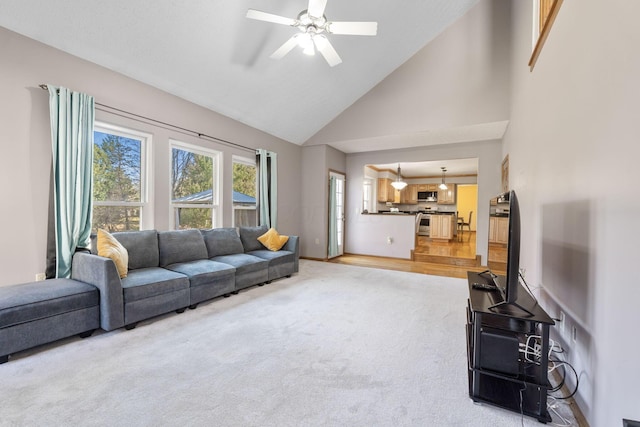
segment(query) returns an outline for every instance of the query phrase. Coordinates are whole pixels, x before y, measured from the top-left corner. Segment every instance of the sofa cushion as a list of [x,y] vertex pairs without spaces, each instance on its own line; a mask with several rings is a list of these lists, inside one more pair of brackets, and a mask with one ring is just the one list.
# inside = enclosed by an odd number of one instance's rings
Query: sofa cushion
[[129,302],[141,300],[152,297],[181,290],[189,290],[189,280],[187,276],[167,269],[155,267],[130,271],[127,277],[122,279],[122,283],[124,299],[125,304]]
[[0,329],[81,309],[97,306],[99,302],[99,296],[98,289],[91,285],[71,279],[65,279],[61,278],[23,284],[0,287]]
[[288,236],[281,235],[277,232],[275,228],[270,228],[266,233],[258,237],[258,240],[268,249],[272,251],[277,251],[281,249],[285,245],[289,238]]
[[143,231],[138,231],[116,232],[111,234],[127,249],[129,256],[129,261],[128,266],[129,270],[136,269],[154,267],[158,267],[159,263],[158,239],[156,230],[145,230]]
[[204,259],[207,259],[207,249],[202,235],[200,231],[196,229],[168,231],[158,233],[159,261],[159,265],[162,267],[172,264]]
[[97,252],[99,256],[106,257],[112,259],[114,262],[120,278],[123,278],[127,276],[128,266],[128,252],[126,249],[118,240],[105,230],[99,229],[97,233]]
[[244,252],[248,252],[256,250],[265,249],[265,247],[258,241],[258,237],[264,234],[268,231],[268,226],[258,226],[256,227],[240,227],[239,230],[240,237],[244,248]]
[[295,261],[295,255],[293,252],[284,250],[274,251],[263,249],[261,250],[253,251],[248,254],[264,259],[268,261],[270,266],[278,265],[286,263]]
[[268,262],[261,258],[243,253],[243,254],[222,255],[222,256],[215,257],[211,260],[223,263],[228,264],[236,268],[236,274],[242,274],[262,270],[266,270],[268,267]]
[[198,286],[213,282],[220,277],[234,274],[236,270],[233,266],[210,260],[197,260],[192,262],[171,264],[165,268],[185,275],[189,278],[191,287]]
[[235,228],[215,228],[217,229],[201,230],[208,252],[208,258],[212,258],[216,256],[243,253],[245,249]]

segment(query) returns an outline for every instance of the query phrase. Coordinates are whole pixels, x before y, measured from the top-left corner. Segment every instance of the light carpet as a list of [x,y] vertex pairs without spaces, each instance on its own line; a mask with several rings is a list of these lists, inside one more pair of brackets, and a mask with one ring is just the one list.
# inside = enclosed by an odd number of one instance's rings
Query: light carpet
[[136,329],[104,332],[83,340],[75,337],[17,355],[0,368],[0,425],[59,426],[159,426],[163,425],[272,426],[489,426],[540,425],[536,420],[490,406],[473,404],[468,395],[465,331],[467,287],[466,280],[302,260],[300,273],[263,287],[254,287],[230,298],[213,300],[183,314],[171,314],[140,323]]

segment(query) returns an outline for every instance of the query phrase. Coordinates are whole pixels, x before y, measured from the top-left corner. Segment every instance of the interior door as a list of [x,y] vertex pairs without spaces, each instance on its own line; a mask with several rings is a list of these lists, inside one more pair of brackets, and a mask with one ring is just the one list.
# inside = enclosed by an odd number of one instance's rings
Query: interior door
[[344,254],[345,218],[345,175],[334,171],[330,171],[329,188],[329,228],[328,251],[328,258],[333,258]]

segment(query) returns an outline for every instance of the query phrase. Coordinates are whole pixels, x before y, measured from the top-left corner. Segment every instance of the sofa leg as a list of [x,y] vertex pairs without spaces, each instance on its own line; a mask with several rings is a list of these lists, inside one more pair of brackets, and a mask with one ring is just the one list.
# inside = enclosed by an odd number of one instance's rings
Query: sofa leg
[[265,282],[265,284],[269,284],[273,281],[269,280]]
[[262,286],[263,286],[269,282],[265,282],[264,283],[260,283],[257,285],[261,287]]
[[130,325],[125,325],[125,328],[126,330],[130,330],[134,329],[137,325],[137,321],[136,323],[128,324]]
[[234,291],[230,292],[234,295],[236,295],[240,292],[236,290],[237,291]]
[[290,274],[285,276],[287,277],[285,278],[289,278],[293,275]]
[[223,296],[224,298],[228,298],[232,295],[228,293],[226,294],[224,294]]
[[185,307],[183,308],[182,308],[175,310],[177,314],[183,313],[186,309],[186,307]]
[[93,330],[86,331],[77,335],[82,339],[90,337],[95,331],[97,329],[93,329]]
[[198,304],[198,303],[194,304],[193,304],[189,306],[189,309],[193,310],[197,308]]
[[9,355],[3,355],[5,356],[0,356],[0,364],[2,364],[8,362],[9,358]]

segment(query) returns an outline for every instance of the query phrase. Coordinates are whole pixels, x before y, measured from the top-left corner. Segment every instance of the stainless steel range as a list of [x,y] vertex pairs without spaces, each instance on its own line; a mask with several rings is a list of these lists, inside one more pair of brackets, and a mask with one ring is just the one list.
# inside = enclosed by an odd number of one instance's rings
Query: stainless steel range
[[420,223],[418,230],[418,235],[423,235],[428,236],[430,232],[430,220],[431,214],[427,213],[423,213],[421,218]]

